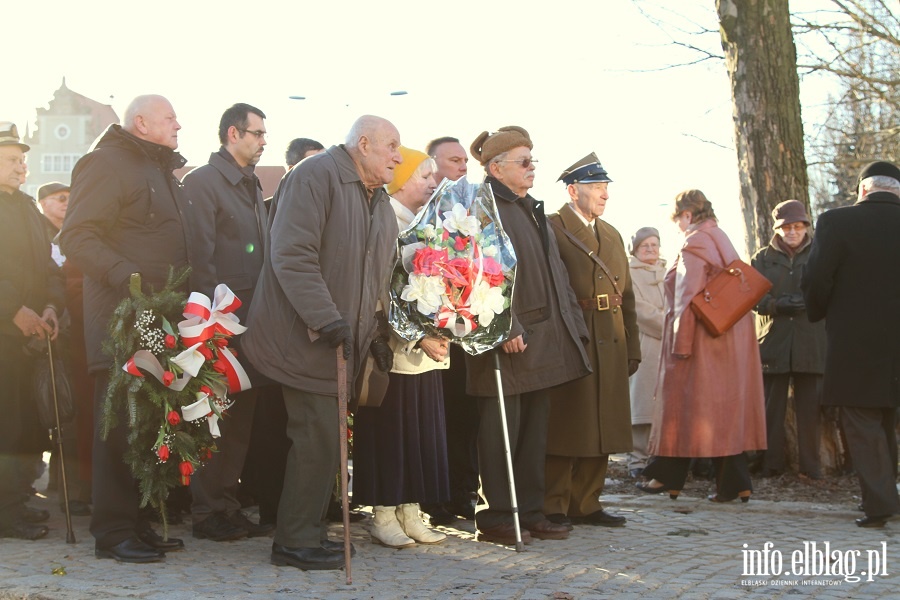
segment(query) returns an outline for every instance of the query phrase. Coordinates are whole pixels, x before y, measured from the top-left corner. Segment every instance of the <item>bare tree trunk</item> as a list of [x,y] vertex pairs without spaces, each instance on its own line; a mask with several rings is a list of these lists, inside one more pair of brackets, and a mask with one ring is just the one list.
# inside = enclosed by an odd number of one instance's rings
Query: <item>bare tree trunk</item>
[[772,234],[771,209],[780,202],[789,199],[798,199],[809,207],[808,187],[795,48],[792,35],[788,3],[784,0],[717,0],[716,5],[720,23],[720,33],[732,87],[733,108],[741,190],[740,200],[745,220],[748,250],[751,254],[767,243]]

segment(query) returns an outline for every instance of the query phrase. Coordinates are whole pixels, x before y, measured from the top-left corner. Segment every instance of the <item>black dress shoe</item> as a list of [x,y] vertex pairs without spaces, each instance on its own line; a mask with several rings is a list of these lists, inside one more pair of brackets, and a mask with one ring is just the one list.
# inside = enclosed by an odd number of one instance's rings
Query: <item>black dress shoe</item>
[[[322,548],[330,552],[339,553],[344,554],[344,543],[328,539],[320,541],[320,544]],[[355,546],[351,543],[350,547],[351,549],[350,553],[352,557],[356,555],[356,551]]]
[[111,558],[120,562],[131,563],[146,563],[163,561],[165,558],[165,553],[146,544],[136,537],[131,537],[113,546],[105,548],[95,544],[95,558]]
[[628,520],[624,517],[611,514],[602,509],[585,516],[577,517],[571,517],[572,522],[576,524],[582,524],[598,526],[615,527],[621,527],[625,525]]
[[429,521],[432,527],[451,525],[457,520],[457,516],[449,512],[440,504],[435,505],[429,505],[427,507],[422,507],[423,512],[426,512],[429,516]]
[[209,539],[213,541],[226,541],[235,540],[247,537],[247,531],[241,527],[237,527],[228,520],[223,513],[213,513],[204,520],[194,523],[192,529],[193,537],[200,539]]
[[463,502],[449,502],[444,504],[444,509],[452,515],[467,520],[474,520],[475,510],[474,504],[468,500]]
[[272,564],[279,566],[293,566],[305,570],[332,570],[344,567],[344,559],[343,554],[330,551],[322,547],[310,548],[289,548],[273,542],[271,557]]
[[229,516],[229,521],[238,528],[244,529],[247,533],[247,537],[261,537],[271,535],[275,529],[275,525],[270,523],[261,523],[257,524],[252,522],[242,511],[239,510]]
[[22,521],[18,521],[6,525],[0,526],[0,538],[12,538],[26,540],[36,540],[46,536],[49,530],[47,526],[29,523]]
[[137,533],[138,539],[154,549],[164,552],[176,551],[183,550],[185,546],[183,540],[176,538],[171,538],[165,539],[148,526],[147,528]]
[[49,511],[28,506],[24,506],[21,516],[22,520],[28,523],[41,523],[47,521],[50,517]]
[[546,515],[547,520],[554,524],[563,525],[567,527],[570,531],[574,529],[574,526],[571,520],[565,515],[561,513],[554,513]]
[[869,528],[882,528],[890,517],[890,514],[885,516],[866,516],[855,520],[855,522],[858,527]]

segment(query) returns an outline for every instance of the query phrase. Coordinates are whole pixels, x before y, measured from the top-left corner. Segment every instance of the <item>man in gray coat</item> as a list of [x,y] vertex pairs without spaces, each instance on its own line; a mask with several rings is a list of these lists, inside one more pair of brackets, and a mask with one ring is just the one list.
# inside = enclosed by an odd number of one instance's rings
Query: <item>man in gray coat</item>
[[815,236],[801,283],[809,320],[815,322],[825,318],[827,338],[823,406],[841,406],[841,419],[853,464],[860,482],[864,517],[855,520],[859,527],[882,527],[887,519],[900,512],[900,498],[897,491],[898,453],[896,434],[896,410],[900,403],[900,279],[897,275],[900,264],[900,169],[891,162],[877,161],[863,168],[858,181],[858,200],[854,205],[825,211],[818,219]]
[[336,569],[344,566],[342,544],[328,540],[325,514],[339,464],[339,444],[336,347],[342,346],[350,374],[356,373],[377,333],[376,305],[385,295],[398,235],[397,222],[382,186],[392,180],[394,167],[402,162],[399,133],[394,125],[380,117],[362,116],[354,124],[344,143],[303,161],[287,174],[271,207],[270,228],[263,269],[242,342],[245,355],[261,373],[282,384],[288,419],[287,432],[292,444],[288,457],[271,558],[273,563],[307,569]]
[[[193,252],[192,272],[195,290],[212,298],[216,285],[225,283],[243,303],[235,314],[244,323],[263,263],[265,218],[261,184],[253,171],[266,146],[265,114],[259,109],[245,103],[237,103],[225,111],[220,120],[218,135],[222,146],[217,152],[211,154],[208,163],[189,172],[183,179],[185,195],[189,203]],[[252,522],[241,512],[237,494],[238,481],[248,449],[259,383],[251,369],[253,388],[232,396],[234,403],[228,412],[230,418],[221,421],[222,436],[217,442],[218,451],[205,467],[197,471],[191,480],[193,537],[221,541],[266,535],[274,529],[274,525],[259,525]]]

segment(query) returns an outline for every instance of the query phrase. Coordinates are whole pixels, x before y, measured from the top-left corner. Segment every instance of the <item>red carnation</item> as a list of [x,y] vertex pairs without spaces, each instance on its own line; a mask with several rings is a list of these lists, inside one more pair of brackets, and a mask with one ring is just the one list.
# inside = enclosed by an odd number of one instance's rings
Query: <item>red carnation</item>
[[168,446],[164,445],[160,445],[156,452],[161,462],[165,463],[168,460],[170,452]]
[[170,371],[165,371],[163,374],[162,381],[165,386],[170,386],[173,382],[176,376]]
[[187,461],[180,462],[179,468],[181,475],[181,479],[182,485],[187,486],[190,484],[190,476],[194,473],[194,469],[193,464]]
[[165,346],[170,349],[171,349],[175,348],[176,344],[176,337],[170,334],[165,335]]
[[172,427],[176,426],[181,422],[181,418],[177,411],[173,410],[168,412],[166,418],[168,422]]
[[209,360],[213,359],[213,351],[204,344],[198,347],[198,351],[203,355],[204,359]]

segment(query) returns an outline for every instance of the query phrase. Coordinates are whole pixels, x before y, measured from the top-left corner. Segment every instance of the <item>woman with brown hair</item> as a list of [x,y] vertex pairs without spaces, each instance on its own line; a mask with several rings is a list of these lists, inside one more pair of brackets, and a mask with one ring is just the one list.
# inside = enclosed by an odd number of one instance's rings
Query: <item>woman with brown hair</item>
[[753,488],[744,451],[764,449],[766,445],[764,398],[759,354],[752,313],[748,313],[723,335],[714,338],[696,318],[690,307],[691,299],[704,289],[709,280],[739,256],[725,233],[719,228],[711,203],[700,190],[687,190],[677,194],[672,219],[685,234],[683,246],[665,278],[666,310],[661,359],[663,368],[649,448],[653,457],[643,474],[650,481],[637,484],[638,489],[650,493],[668,491],[672,500],[678,497],[687,476],[691,458],[708,457],[713,459],[717,493],[709,497],[711,501],[726,502],[740,497],[743,502],[748,501]]

